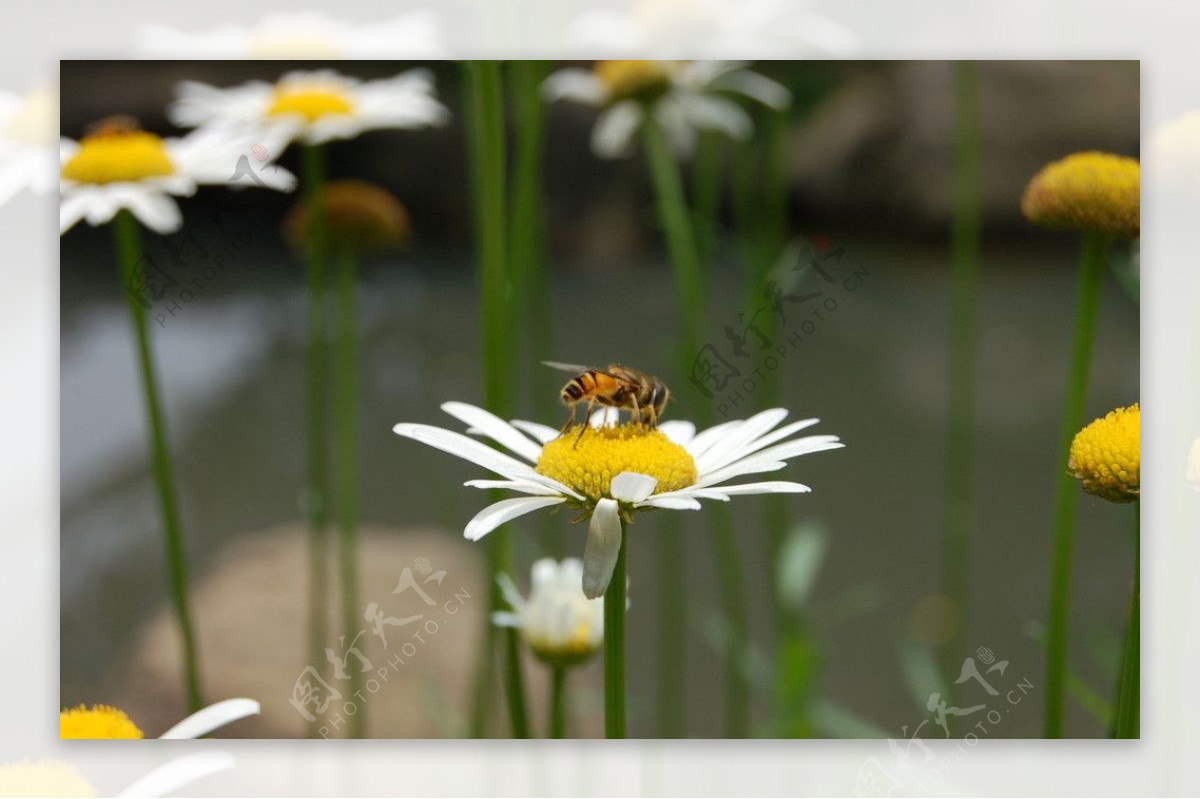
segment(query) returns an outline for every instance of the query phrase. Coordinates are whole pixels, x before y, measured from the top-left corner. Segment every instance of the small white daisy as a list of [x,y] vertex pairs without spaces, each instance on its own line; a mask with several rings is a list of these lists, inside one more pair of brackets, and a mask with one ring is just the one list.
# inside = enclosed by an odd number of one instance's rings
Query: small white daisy
[[250,26],[228,25],[200,32],[183,31],[160,25],[145,25],[139,32],[139,49],[145,57],[179,59],[323,59],[335,60],[358,59],[433,59],[445,57],[445,48],[441,45],[438,17],[431,9],[418,9],[389,20],[364,24],[353,23],[316,12],[268,14]]
[[741,0],[736,4],[715,0],[630,0],[625,9],[594,9],[582,13],[568,25],[566,33],[569,45],[588,51],[615,54],[646,54],[662,57],[677,57],[681,54],[717,57],[753,52],[759,57],[796,58],[813,52],[843,57],[858,50],[858,38],[849,28],[811,10],[809,3],[792,0]]
[[547,101],[568,100],[603,109],[592,131],[592,149],[599,157],[612,158],[628,154],[633,137],[640,131],[646,114],[652,114],[664,131],[677,154],[685,157],[694,149],[698,131],[712,130],[738,140],[747,140],[753,132],[752,119],[730,96],[739,96],[751,99],[773,108],[782,109],[790,105],[791,95],[785,87],[746,68],[743,63],[723,61],[674,61],[618,60],[597,62],[593,69],[569,68],[558,70],[547,78],[542,87],[543,96]]
[[45,87],[30,91],[26,96],[0,91],[0,205],[4,204],[25,188],[40,194],[47,194],[56,187],[56,173],[54,161],[54,145],[58,138],[58,92],[55,88]]
[[[82,706],[60,711],[60,739],[139,739],[145,737],[142,731],[123,711],[110,706],[98,705],[90,708]],[[216,702],[188,716],[161,735],[159,739],[193,739],[200,738],[228,724],[261,712],[260,704],[254,700],[246,698],[235,698]]]
[[[261,144],[276,156],[283,149],[279,141],[249,138],[215,130],[199,130],[179,139],[163,138],[140,129],[128,118],[113,118],[79,141],[60,140],[60,232],[65,232],[83,219],[95,227],[109,222],[119,210],[127,209],[145,226],[164,235],[180,228],[182,215],[173,196],[192,196],[199,184],[228,184],[235,187],[254,185],[248,181],[231,182],[240,164],[255,145]],[[296,186],[295,176],[273,164],[256,170],[259,186],[289,192]]]
[[728,421],[697,433],[692,422],[667,421],[654,428],[633,424],[616,424],[615,414],[597,413],[581,438],[576,427],[563,433],[539,423],[518,420],[509,423],[483,409],[461,402],[448,402],[441,409],[467,425],[469,433],[487,436],[514,454],[509,455],[464,434],[429,425],[401,423],[393,431],[481,466],[504,478],[470,480],[465,485],[484,489],[505,488],[528,496],[502,500],[481,510],[465,527],[465,538],[476,542],[502,524],[537,510],[565,505],[580,511],[579,520],[590,518],[583,562],[582,587],[588,599],[604,595],[619,553],[622,534],[621,521],[632,522],[635,512],[654,509],[697,510],[701,499],[724,501],[742,494],[809,492],[809,487],[795,482],[777,481],[728,484],[741,476],[782,470],[789,458],[844,446],[835,435],[792,436],[818,422],[817,418],[798,421],[777,428],[789,411],[771,408],[745,420]]
[[496,612],[491,617],[496,625],[517,628],[525,642],[539,659],[552,666],[568,666],[582,663],[599,651],[603,643],[604,602],[602,598],[588,599],[582,592],[583,563],[572,557],[559,562],[551,558],[542,558],[532,565],[530,596],[526,600],[506,574],[500,574],[497,579],[512,612]]
[[275,84],[253,80],[238,87],[223,89],[196,82],[184,82],[178,88],[178,98],[167,111],[171,120],[184,127],[209,126],[226,129],[261,131],[263,136],[279,136],[287,140],[313,144],[354,137],[367,130],[391,128],[417,128],[446,124],[449,112],[434,96],[434,75],[427,69],[414,69],[392,78],[364,82],[329,70],[287,73]]

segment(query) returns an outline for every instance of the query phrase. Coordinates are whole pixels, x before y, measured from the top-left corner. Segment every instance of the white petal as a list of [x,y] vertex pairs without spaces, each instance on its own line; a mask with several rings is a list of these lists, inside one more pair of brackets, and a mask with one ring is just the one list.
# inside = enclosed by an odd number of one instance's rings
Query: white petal
[[598,501],[589,523],[588,535],[583,562],[584,566],[582,581],[583,592],[588,599],[594,599],[604,595],[610,581],[620,550],[622,531],[618,508],[618,503],[614,500],[605,498]]
[[513,519],[540,509],[563,503],[563,497],[523,497],[500,501],[483,509],[469,522],[464,530],[464,537],[472,541],[477,541],[503,524]]
[[491,613],[491,620],[494,625],[502,627],[517,628],[521,626],[517,615],[511,612],[499,611]]
[[639,502],[651,496],[657,484],[657,479],[647,475],[627,471],[619,474],[612,478],[610,486],[610,492],[613,498],[623,502],[629,502],[634,503]]
[[661,499],[710,499],[718,501],[729,501],[729,497],[723,493],[723,489],[718,489],[694,486],[654,495],[639,505]]
[[690,155],[695,147],[697,135],[694,127],[690,121],[676,93],[672,93],[661,99],[654,107],[654,114],[667,137],[673,152],[680,157],[686,157]]
[[768,433],[746,439],[739,445],[732,448],[726,448],[719,458],[713,455],[711,451],[705,456],[703,467],[697,459],[697,468],[703,473],[710,472],[753,454],[789,437],[800,431],[816,424],[820,420],[814,419],[807,419],[791,423]]
[[633,137],[637,132],[643,118],[641,108],[636,102],[627,100],[619,103],[603,111],[597,119],[591,135],[591,146],[597,156],[603,158],[616,158],[627,154]]
[[606,99],[607,91],[604,85],[591,71],[577,68],[567,68],[556,71],[546,78],[541,87],[541,93],[544,101],[568,100],[594,106],[600,105]]
[[165,194],[150,190],[141,190],[125,193],[124,205],[147,227],[161,234],[169,234],[179,229],[182,224],[182,214],[176,201]]
[[738,141],[744,141],[750,138],[753,133],[753,122],[747,113],[734,102],[728,99],[706,94],[681,94],[679,98],[679,106],[690,125],[702,129],[719,131]]
[[511,420],[512,425],[528,434],[540,443],[544,444],[556,438],[560,435],[559,431],[551,427],[533,422],[521,420]]
[[480,431],[510,450],[532,462],[536,463],[541,454],[542,448],[514,428],[507,422],[481,408],[461,402],[446,402],[441,407],[445,412]]
[[685,447],[694,438],[696,431],[695,425],[691,421],[671,420],[659,424],[658,429],[669,439],[675,443]]
[[464,482],[464,486],[485,489],[500,489],[511,490],[527,494],[543,496],[560,496],[562,492],[541,484],[523,480],[501,480],[475,479]]
[[257,701],[245,698],[236,698],[221,701],[200,710],[186,718],[171,728],[159,738],[164,739],[196,739],[228,724],[246,717],[259,714],[261,709]]
[[719,487],[719,491],[728,496],[773,493],[809,493],[812,489],[808,486],[796,482],[782,481],[768,481],[763,482],[735,485],[723,485]]
[[764,459],[750,458],[717,470],[711,474],[701,475],[692,489],[719,486],[723,481],[750,474],[776,471],[787,467],[786,461],[774,461],[770,459]]
[[513,610],[519,612],[524,607],[525,601],[510,577],[504,573],[497,574],[497,582],[505,599]]
[[788,411],[782,407],[759,412],[736,427],[730,428],[728,432],[713,443],[710,449],[698,457],[695,456],[697,469],[703,474],[728,462],[729,457],[760,436],[765,434],[786,418]]
[[186,785],[216,773],[233,768],[236,762],[234,757],[227,752],[213,751],[192,753],[166,762],[140,778],[117,795],[123,799],[138,799],[168,796]]
[[677,510],[701,510],[701,505],[697,500],[685,497],[658,497],[656,496],[639,503],[638,507],[647,507]]
[[556,481],[536,472],[528,465],[462,434],[425,424],[402,423],[394,426],[393,431],[400,436],[407,437],[469,461],[510,479],[537,483],[578,499],[582,498],[578,493]]
[[747,70],[737,70],[723,75],[712,83],[710,88],[736,92],[777,110],[783,110],[791,104],[791,93],[782,85],[760,74]]
[[87,210],[87,201],[85,196],[64,194],[60,203],[60,234],[66,232],[85,217]]
[[687,446],[688,452],[695,458],[699,458],[719,440],[725,436],[732,429],[744,423],[744,420],[737,419],[721,423],[698,433]]
[[534,563],[531,569],[531,594],[554,584],[557,580],[559,572],[559,563],[552,558],[546,557],[540,559]]
[[696,484],[700,486],[712,486],[741,475],[772,471],[782,468],[786,465],[785,460],[803,455],[845,447],[835,436],[811,436],[777,445],[709,473],[702,473]]

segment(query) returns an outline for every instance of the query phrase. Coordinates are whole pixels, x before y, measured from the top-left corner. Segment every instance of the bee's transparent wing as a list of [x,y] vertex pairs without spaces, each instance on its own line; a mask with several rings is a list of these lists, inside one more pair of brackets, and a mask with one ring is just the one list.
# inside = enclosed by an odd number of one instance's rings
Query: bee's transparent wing
[[576,375],[591,371],[602,371],[590,366],[571,364],[553,361],[542,361],[543,365],[566,372],[576,374]]

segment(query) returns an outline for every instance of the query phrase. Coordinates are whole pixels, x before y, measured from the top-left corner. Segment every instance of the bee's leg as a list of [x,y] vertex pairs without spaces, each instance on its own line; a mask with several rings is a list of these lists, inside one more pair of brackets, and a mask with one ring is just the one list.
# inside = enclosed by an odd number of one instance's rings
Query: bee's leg
[[642,416],[642,412],[637,401],[636,396],[632,396],[630,397],[633,407],[631,414],[631,422],[642,426],[643,421]]
[[575,422],[577,413],[577,403],[571,403],[570,408],[570,412],[559,434],[561,436],[565,434]]
[[573,445],[573,448],[577,448],[579,442],[584,434],[590,426],[590,420],[595,401],[595,397],[589,399],[587,409],[584,416],[584,420],[577,437]]
[[652,429],[657,427],[658,423],[658,418],[657,411],[653,405],[647,406],[646,412],[649,417],[649,425]]

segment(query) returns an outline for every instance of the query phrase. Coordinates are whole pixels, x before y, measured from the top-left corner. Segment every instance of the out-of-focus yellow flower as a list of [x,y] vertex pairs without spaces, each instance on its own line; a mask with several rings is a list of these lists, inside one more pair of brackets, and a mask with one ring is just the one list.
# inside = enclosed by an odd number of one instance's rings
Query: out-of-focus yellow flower
[[[409,216],[405,208],[393,194],[383,187],[360,180],[339,180],[326,183],[322,191],[323,209],[330,246],[335,249],[348,249],[358,253],[375,252],[399,247],[406,241],[410,232]],[[296,251],[304,252],[307,246],[309,212],[305,200],[301,199],[294,204],[284,221],[284,237]]]
[[60,739],[140,739],[144,737],[143,733],[124,712],[111,706],[97,705],[90,708],[81,705],[76,708],[60,711]]
[[1116,503],[1128,503],[1138,500],[1140,495],[1140,409],[1138,403],[1126,408],[1116,409],[1089,424],[1075,436],[1071,446],[1068,466],[1069,470],[1082,484],[1085,491]]
[[608,92],[608,100],[610,104],[625,99],[652,99],[668,89],[673,74],[679,67],[681,62],[653,60],[608,60],[596,62],[593,71],[597,79],[604,85]]
[[96,789],[82,777],[74,767],[66,763],[51,759],[43,759],[35,763],[28,760],[0,765],[0,797],[94,797],[98,795]]
[[1049,164],[1036,174],[1027,187],[1021,203],[1022,212],[1032,222],[1046,227],[1098,232],[1136,239],[1140,234],[1140,165],[1136,159],[1094,151],[1074,154]]

